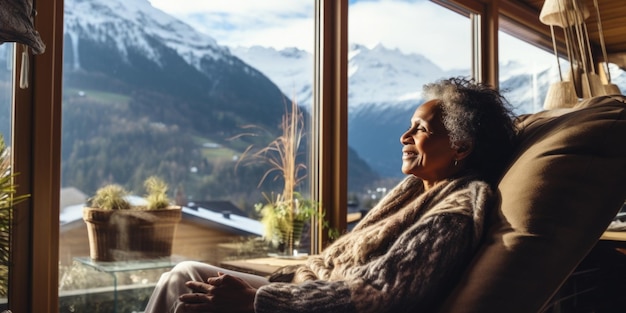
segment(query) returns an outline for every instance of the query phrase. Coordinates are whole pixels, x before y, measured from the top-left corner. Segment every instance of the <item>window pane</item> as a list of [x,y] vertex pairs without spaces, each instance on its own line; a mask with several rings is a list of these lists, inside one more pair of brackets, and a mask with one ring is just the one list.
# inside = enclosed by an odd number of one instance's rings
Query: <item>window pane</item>
[[[264,196],[283,192],[283,180],[273,172],[267,174],[271,164],[251,158],[252,152],[264,147],[281,134],[280,121],[294,99],[306,113],[310,107],[313,74],[314,24],[315,0],[306,0],[283,2],[249,0],[201,1],[85,1],[66,0],[65,5],[61,217],[60,250],[61,306],[86,306],[94,300],[73,299],[68,295],[80,290],[111,286],[111,274],[89,262],[90,254],[86,225],[82,213],[86,202],[104,184],[119,184],[129,191],[137,202],[146,194],[142,181],[153,175],[162,178],[169,186],[168,196],[184,209],[173,240],[172,255],[217,264],[227,259],[264,256],[276,250],[260,240],[263,230],[255,204],[265,202]],[[128,272],[115,280],[120,284],[131,285],[143,282],[152,283],[162,268],[153,273]],[[136,251],[126,252],[143,231],[137,228],[122,238],[115,253],[123,258],[137,255]],[[308,147],[305,134],[297,162],[307,166]],[[306,197],[308,183],[304,180],[298,190]],[[309,114],[305,114],[305,128],[309,125]],[[98,281],[85,278],[98,275]],[[153,254],[145,253],[142,260]],[[243,154],[251,146],[253,151]]]
[[[551,83],[559,82],[559,70],[557,64],[557,60],[553,53],[546,51],[500,31],[499,34],[499,58],[500,64],[499,71],[500,87],[503,91],[503,94],[514,107],[515,113],[520,114],[533,113],[542,110],[546,94]],[[567,74],[567,68],[568,64],[566,60],[560,59],[563,76]]]
[[[10,151],[12,130],[12,99],[14,84],[13,75],[14,47],[13,43],[0,44],[0,135],[3,141],[3,151],[0,151],[0,170],[2,177],[6,177],[4,162],[11,157],[6,153]],[[7,308],[8,285],[9,275],[9,252],[11,213],[5,206],[0,207],[0,311]],[[0,195],[3,204],[5,201],[5,196],[8,196],[3,189]]]
[[6,144],[10,147],[11,141],[12,117],[12,99],[14,82],[13,81],[13,55],[14,43],[5,43],[0,45],[0,133],[4,138]]
[[[533,113],[543,110],[547,95],[551,87],[555,88],[561,81],[571,81],[570,74],[570,65],[567,59],[559,58],[558,63],[556,56],[552,53],[544,50],[500,31],[499,48],[500,66],[499,70],[500,78],[500,88],[504,90],[504,94],[514,107],[517,114]],[[611,83],[621,90],[626,90],[626,74],[614,64],[608,64]],[[607,64],[601,64],[602,68],[597,68],[596,72],[601,76],[600,71],[606,70]],[[559,64],[561,69],[559,74]]]
[[349,54],[349,85],[348,89],[349,123],[348,143],[350,148],[348,165],[349,213],[369,210],[383,195],[403,177],[401,170],[401,145],[398,139],[408,126],[409,120],[417,106],[421,104],[421,92],[423,84],[454,76],[469,76],[471,72],[471,24],[469,19],[436,4],[426,1],[350,1],[348,37],[350,41]]
[[609,73],[608,79],[610,84],[615,85],[622,95],[626,89],[626,73],[615,64],[611,63],[603,64],[602,70]]

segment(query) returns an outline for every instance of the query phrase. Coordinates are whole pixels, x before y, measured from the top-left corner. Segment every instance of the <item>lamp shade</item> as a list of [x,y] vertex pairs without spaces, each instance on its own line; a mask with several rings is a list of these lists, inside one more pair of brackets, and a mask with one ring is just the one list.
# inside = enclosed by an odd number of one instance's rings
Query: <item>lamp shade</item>
[[598,75],[594,73],[583,73],[581,77],[582,89],[583,98],[589,98],[597,96],[602,96],[607,94],[605,89]]
[[613,95],[618,94],[618,95],[622,94],[620,89],[617,85],[611,83],[607,84],[603,84],[605,92],[608,95]]
[[586,5],[578,0],[545,0],[544,4],[540,13],[539,19],[543,24],[563,27],[575,25],[577,21],[582,21],[589,17],[590,13]]
[[548,92],[544,101],[544,109],[546,110],[562,108],[570,108],[578,103],[578,98],[575,91],[574,86],[571,81],[561,81],[550,85]]

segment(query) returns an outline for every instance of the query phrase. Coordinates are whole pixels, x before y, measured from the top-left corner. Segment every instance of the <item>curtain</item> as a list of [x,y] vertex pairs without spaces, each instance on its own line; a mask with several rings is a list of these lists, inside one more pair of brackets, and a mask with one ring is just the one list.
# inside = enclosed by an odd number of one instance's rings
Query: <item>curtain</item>
[[35,55],[45,52],[45,45],[42,41],[39,34],[34,28],[34,24],[33,19],[36,13],[33,7],[32,0],[0,0],[0,44],[6,42],[15,42],[24,44],[30,47]]

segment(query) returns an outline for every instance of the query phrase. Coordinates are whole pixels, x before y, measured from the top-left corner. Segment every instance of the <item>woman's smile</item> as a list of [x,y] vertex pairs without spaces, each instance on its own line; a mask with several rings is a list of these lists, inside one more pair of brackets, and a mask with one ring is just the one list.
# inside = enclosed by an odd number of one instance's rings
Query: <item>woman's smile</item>
[[407,150],[403,150],[402,153],[402,159],[412,159],[417,157],[419,155],[416,152]]

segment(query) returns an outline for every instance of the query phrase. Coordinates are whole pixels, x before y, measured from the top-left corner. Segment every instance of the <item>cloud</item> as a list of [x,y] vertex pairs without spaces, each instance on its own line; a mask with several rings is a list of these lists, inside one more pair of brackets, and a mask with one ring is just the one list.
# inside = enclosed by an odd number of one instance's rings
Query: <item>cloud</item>
[[183,0],[150,0],[152,5],[183,20],[198,30],[216,39],[219,44],[229,46],[248,46],[257,45],[274,47],[280,49],[288,47],[296,47],[311,52],[313,51],[314,25],[313,17],[315,8],[313,0],[291,0],[287,2],[283,0]]
[[[468,18],[429,1],[378,0],[359,1],[350,0],[349,9],[349,41],[372,48],[378,44],[407,53],[422,54],[443,69],[469,68],[471,63],[471,24]],[[308,0],[149,0],[153,5],[179,18],[217,40],[219,44],[233,47],[258,45],[280,49],[291,47],[296,47],[310,52],[314,50],[314,0]],[[511,59],[532,60],[544,59],[549,53],[537,50],[544,58],[529,58],[528,54],[522,55],[524,48],[520,42],[506,38],[501,43],[502,56],[500,61],[507,61]]]
[[380,44],[388,48],[396,48],[405,53],[417,53],[425,56],[443,69],[460,68],[469,68],[471,64],[471,42],[470,23],[469,19],[431,2],[379,1],[370,1],[366,2],[357,2],[349,7],[349,37],[351,42],[360,43],[370,47]]

